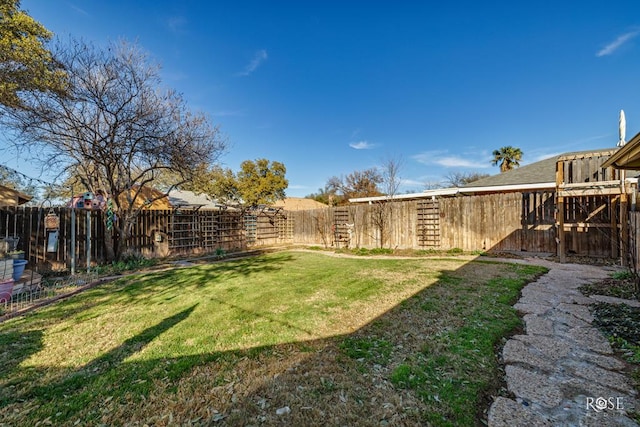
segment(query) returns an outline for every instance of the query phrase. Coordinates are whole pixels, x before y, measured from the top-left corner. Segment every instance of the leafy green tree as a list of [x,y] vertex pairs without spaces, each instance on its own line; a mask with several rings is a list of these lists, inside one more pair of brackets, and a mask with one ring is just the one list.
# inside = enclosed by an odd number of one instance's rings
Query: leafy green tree
[[288,182],[285,177],[286,171],[284,164],[276,161],[271,162],[266,159],[258,159],[254,161],[247,160],[242,162],[240,171],[237,174],[238,192],[245,206],[268,205],[285,198],[285,191],[288,186]]
[[242,162],[241,168],[236,174],[231,169],[218,166],[208,167],[204,164],[200,165],[196,170],[192,181],[180,187],[198,193],[204,193],[223,203],[243,205],[247,207],[254,207],[260,205],[269,205],[285,197],[285,191],[288,186],[288,182],[286,178],[286,167],[282,163],[265,159],[258,159],[254,161],[248,160]]
[[206,194],[221,203],[234,204],[239,203],[240,197],[235,175],[232,170],[218,165],[211,166],[203,162],[194,169],[193,179],[178,186],[181,189],[193,192],[199,194]]
[[19,108],[24,106],[21,94],[35,91],[44,92],[53,91],[63,93],[66,88],[66,74],[61,64],[56,61],[51,53],[45,46],[52,37],[52,33],[22,10],[20,10],[20,0],[0,0],[0,104],[12,108]]
[[515,167],[519,167],[522,159],[523,154],[520,148],[510,146],[501,147],[499,150],[494,150],[492,154],[494,157],[492,161],[492,165],[498,165],[499,163],[501,173],[506,171],[511,170]]

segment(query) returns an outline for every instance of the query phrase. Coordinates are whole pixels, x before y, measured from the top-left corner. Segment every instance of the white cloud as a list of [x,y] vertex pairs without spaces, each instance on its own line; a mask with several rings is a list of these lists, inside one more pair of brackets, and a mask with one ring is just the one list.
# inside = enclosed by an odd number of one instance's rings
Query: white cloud
[[244,69],[242,72],[237,73],[238,76],[248,76],[254,72],[263,62],[267,60],[268,55],[266,50],[263,49],[256,52],[253,58],[250,62]]
[[485,165],[476,163],[467,159],[455,156],[446,156],[448,157],[443,157],[436,160],[436,164],[446,167],[481,167],[479,168],[489,167],[489,165]]
[[71,8],[76,12],[87,17],[91,15],[85,10],[79,7],[74,4],[70,3],[68,3]]
[[427,165],[438,165],[444,167],[450,167],[487,168],[491,166],[488,160],[479,162],[476,160],[468,160],[471,159],[483,158],[486,156],[470,155],[464,158],[459,156],[450,155],[445,151],[428,151],[430,152],[425,152],[412,156],[412,158],[420,163]]
[[595,54],[598,57],[606,56],[612,54],[623,45],[634,38],[640,34],[640,30],[633,30],[635,31],[628,32],[619,36],[612,42],[607,45]]
[[429,151],[418,154],[411,156],[411,158],[412,158],[420,163],[427,164],[435,164],[434,159],[446,153],[446,151],[439,150],[441,151]]
[[357,150],[368,149],[372,149],[375,145],[363,140],[363,141],[349,143],[349,146]]

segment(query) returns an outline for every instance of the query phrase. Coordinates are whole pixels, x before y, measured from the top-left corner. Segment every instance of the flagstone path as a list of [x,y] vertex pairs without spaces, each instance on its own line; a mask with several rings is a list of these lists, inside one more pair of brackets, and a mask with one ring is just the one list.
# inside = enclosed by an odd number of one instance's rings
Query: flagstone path
[[[511,337],[504,346],[502,356],[505,367],[507,388],[512,397],[496,397],[489,411],[488,422],[490,427],[515,426],[638,426],[627,414],[640,408],[637,394],[628,378],[623,373],[623,363],[615,357],[607,339],[590,323],[594,320],[587,306],[599,300],[616,303],[623,300],[598,296],[586,297],[577,289],[584,284],[597,282],[611,276],[612,268],[578,264],[560,264],[541,259],[531,259],[527,261],[549,268],[549,272],[524,288],[520,299],[515,307],[524,317],[525,333]],[[637,301],[623,301],[630,304],[640,305]]]

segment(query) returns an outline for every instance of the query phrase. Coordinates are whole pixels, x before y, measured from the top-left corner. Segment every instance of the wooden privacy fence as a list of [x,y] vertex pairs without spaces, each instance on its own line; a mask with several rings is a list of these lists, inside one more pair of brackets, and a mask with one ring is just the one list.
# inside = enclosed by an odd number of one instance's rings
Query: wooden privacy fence
[[482,250],[522,250],[540,252],[556,252],[553,191],[544,192],[506,193],[476,196],[450,197],[387,203],[389,220],[385,230],[380,230],[377,224],[372,220],[381,208],[379,204],[365,204],[287,213],[293,220],[293,242],[300,244],[312,244],[339,247],[379,247],[384,233],[384,247],[423,249],[446,249],[459,248],[467,251]]
[[[70,259],[72,243],[72,219],[71,210],[66,208],[4,207],[0,209],[0,238],[13,237],[18,239],[17,249],[25,251],[25,258],[32,263],[36,263],[46,269],[58,269]],[[75,221],[75,242],[76,258],[79,262],[86,260],[90,254],[90,259],[98,260],[104,258],[104,230],[100,211],[81,211],[77,210]],[[46,217],[52,214],[58,217],[58,229],[47,228]],[[89,254],[86,251],[90,248]]]
[[[222,250],[240,250],[250,247],[283,244],[321,245],[327,247],[349,247],[447,250],[457,248],[467,251],[519,251],[557,253],[559,220],[555,191],[531,191],[437,198],[383,203],[361,204],[302,211],[265,210],[244,212],[232,210],[144,210],[132,226],[125,247],[149,256],[189,255]],[[601,257],[617,257],[621,252],[621,228],[611,226],[622,222],[616,198],[594,195],[566,196],[564,198],[563,223],[566,254]],[[29,259],[53,268],[69,265],[72,243],[71,210],[64,208],[52,209],[59,218],[57,245],[51,245],[50,231],[43,226],[48,208],[0,208],[0,237],[15,236],[20,238],[19,249],[25,250]],[[91,259],[101,261],[105,259],[104,243],[105,233],[101,211],[76,210],[74,249],[78,266],[86,261],[89,247]],[[632,240],[637,234],[637,228],[629,230]]]
[[[283,211],[246,213],[232,210],[146,210],[141,212],[129,231],[130,236],[124,244],[125,249],[142,253],[146,256],[162,256],[199,254],[219,250],[241,250],[247,247],[288,243],[292,241],[292,227]],[[99,263],[105,261],[105,230],[102,211],[75,209],[75,223],[72,228],[72,208],[2,207],[0,211],[0,238],[18,237],[18,249],[25,251],[26,259],[44,269],[60,269],[70,265],[72,251],[74,247],[76,264],[80,269],[88,259]],[[57,235],[52,237],[53,230],[45,227],[47,214],[55,214],[58,219]]]
[[555,194],[550,191],[544,192],[504,193],[460,197],[442,198],[440,202],[441,249],[460,248],[467,251],[481,250],[486,251],[509,251],[556,252],[556,236],[553,199]]

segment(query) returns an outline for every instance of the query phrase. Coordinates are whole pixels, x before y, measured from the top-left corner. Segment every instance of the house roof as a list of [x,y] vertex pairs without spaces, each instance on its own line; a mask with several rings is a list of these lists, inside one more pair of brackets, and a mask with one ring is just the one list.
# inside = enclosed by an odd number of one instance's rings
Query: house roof
[[[406,194],[393,196],[392,200],[410,200],[444,196],[453,196],[463,194],[479,194],[493,192],[518,191],[556,189],[556,164],[558,160],[569,160],[590,157],[595,155],[604,156],[613,154],[616,149],[608,148],[604,149],[570,152],[554,156],[501,173],[477,180],[459,188],[455,187],[429,190],[419,193]],[[353,203],[362,203],[389,200],[388,196],[379,196],[375,197],[348,199]]]
[[304,198],[289,197],[282,200],[276,201],[272,206],[276,207],[280,207],[286,210],[292,211],[318,209],[327,207],[327,205],[312,199]]
[[202,209],[212,210],[213,209],[217,210],[224,207],[224,205],[219,203],[208,196],[203,194],[195,194],[194,192],[185,190],[174,189],[169,192],[168,196],[169,202],[173,208]]
[[572,152],[565,153],[554,156],[501,173],[475,181],[464,186],[461,188],[486,187],[512,185],[523,185],[549,183],[555,186],[556,176],[556,164],[558,160],[578,159],[595,155],[611,155],[615,149],[608,148],[602,149]]
[[2,185],[0,185],[0,205],[18,206],[28,202],[32,199],[32,197],[16,190]]
[[559,156],[554,156],[549,158],[519,167],[511,170],[474,181],[461,188],[476,187],[514,185],[545,183],[549,182],[555,184],[555,180],[556,164]]
[[638,133],[623,146],[618,149],[603,165],[603,167],[607,167],[612,166],[617,169],[623,169],[640,170],[640,133]]

